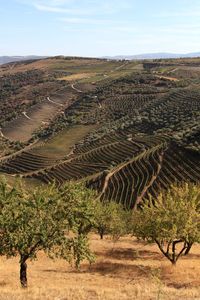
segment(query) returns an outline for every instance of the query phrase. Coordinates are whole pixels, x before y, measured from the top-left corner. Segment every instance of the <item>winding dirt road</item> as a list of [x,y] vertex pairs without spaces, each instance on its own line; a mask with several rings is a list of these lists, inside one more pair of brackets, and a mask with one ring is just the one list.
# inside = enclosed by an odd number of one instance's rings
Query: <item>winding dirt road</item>
[[72,89],[73,89],[78,92],[81,93],[82,93],[84,92],[80,90],[75,87],[74,88],[74,84],[71,84]]
[[52,103],[56,105],[64,107],[63,106],[63,104],[59,103],[56,102],[50,99],[50,97],[47,97],[47,100]]
[[32,120],[27,114],[26,112],[22,112],[22,113],[28,120]]

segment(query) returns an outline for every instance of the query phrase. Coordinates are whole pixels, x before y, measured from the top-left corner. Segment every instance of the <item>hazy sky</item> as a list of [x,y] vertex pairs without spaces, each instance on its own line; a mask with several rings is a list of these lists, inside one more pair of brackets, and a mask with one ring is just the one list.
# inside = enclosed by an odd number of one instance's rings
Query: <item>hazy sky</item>
[[121,54],[128,55],[152,52],[173,52],[178,53],[196,52],[200,51],[200,0],[84,0],[0,0],[0,55],[26,55],[30,54],[45,55],[73,55],[92,56],[115,55]]

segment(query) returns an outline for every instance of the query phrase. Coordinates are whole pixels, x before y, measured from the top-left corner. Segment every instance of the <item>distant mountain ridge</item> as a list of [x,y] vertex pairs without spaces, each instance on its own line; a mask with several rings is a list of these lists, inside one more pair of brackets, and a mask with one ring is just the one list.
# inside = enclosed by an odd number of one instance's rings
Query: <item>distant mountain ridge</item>
[[43,59],[47,57],[48,56],[42,56],[30,55],[28,56],[0,56],[0,65],[12,62],[24,61],[28,60],[37,59]]
[[133,60],[150,59],[161,59],[178,58],[190,58],[200,57],[200,52],[196,52],[194,53],[183,54],[167,53],[150,53],[134,55],[127,55],[111,56],[107,56],[103,58],[112,59],[120,59]]
[[[134,55],[127,55],[109,56],[100,57],[103,59],[126,60],[136,60],[153,59],[157,59],[184,58],[190,58],[200,57],[200,52],[191,53],[185,54],[165,53],[164,52],[162,53],[149,53]],[[44,59],[48,57],[49,56],[40,56],[34,55],[30,55],[28,56],[0,56],[0,65],[8,63],[15,62],[30,60]]]

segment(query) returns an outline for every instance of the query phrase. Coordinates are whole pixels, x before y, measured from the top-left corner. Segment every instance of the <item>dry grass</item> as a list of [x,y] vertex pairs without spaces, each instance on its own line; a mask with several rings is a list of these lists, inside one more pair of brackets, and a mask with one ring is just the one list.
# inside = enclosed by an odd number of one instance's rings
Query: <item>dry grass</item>
[[179,79],[174,77],[165,76],[155,75],[157,78],[161,79],[165,79],[171,81],[177,81],[175,82],[179,81]]
[[96,75],[96,73],[81,73],[77,74],[73,74],[68,76],[61,77],[63,78],[58,78],[58,80],[72,81],[86,78],[89,78]]
[[28,263],[28,272],[29,288],[25,291],[21,290],[18,280],[18,259],[7,260],[1,257],[0,268],[0,299],[7,299],[11,300],[24,299],[28,299],[83,300],[109,300],[118,299],[122,300],[137,299],[161,299],[165,300],[182,299],[200,299],[200,261],[199,246],[194,246],[190,255],[181,259],[178,263],[176,267],[172,267],[168,261],[162,257],[157,249],[154,245],[146,245],[136,242],[131,237],[124,238],[115,244],[111,240],[107,239],[101,242],[96,235],[91,235],[91,244],[97,256],[96,263],[90,267],[87,263],[84,263],[80,272],[75,271],[74,269],[62,260],[53,261],[49,259],[41,252],[37,261]]

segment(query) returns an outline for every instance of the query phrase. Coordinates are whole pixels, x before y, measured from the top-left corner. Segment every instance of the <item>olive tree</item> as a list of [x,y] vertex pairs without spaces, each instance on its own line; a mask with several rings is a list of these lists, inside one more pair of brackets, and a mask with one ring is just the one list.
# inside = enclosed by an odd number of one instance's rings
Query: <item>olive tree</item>
[[194,184],[189,184],[187,183],[181,186],[173,185],[169,190],[161,192],[157,198],[158,199],[151,199],[143,203],[140,210],[139,208],[134,214],[132,218],[133,234],[138,238],[150,242],[155,242],[158,246],[163,255],[175,265],[178,259],[183,255],[188,253],[193,243],[200,242],[200,187]]

